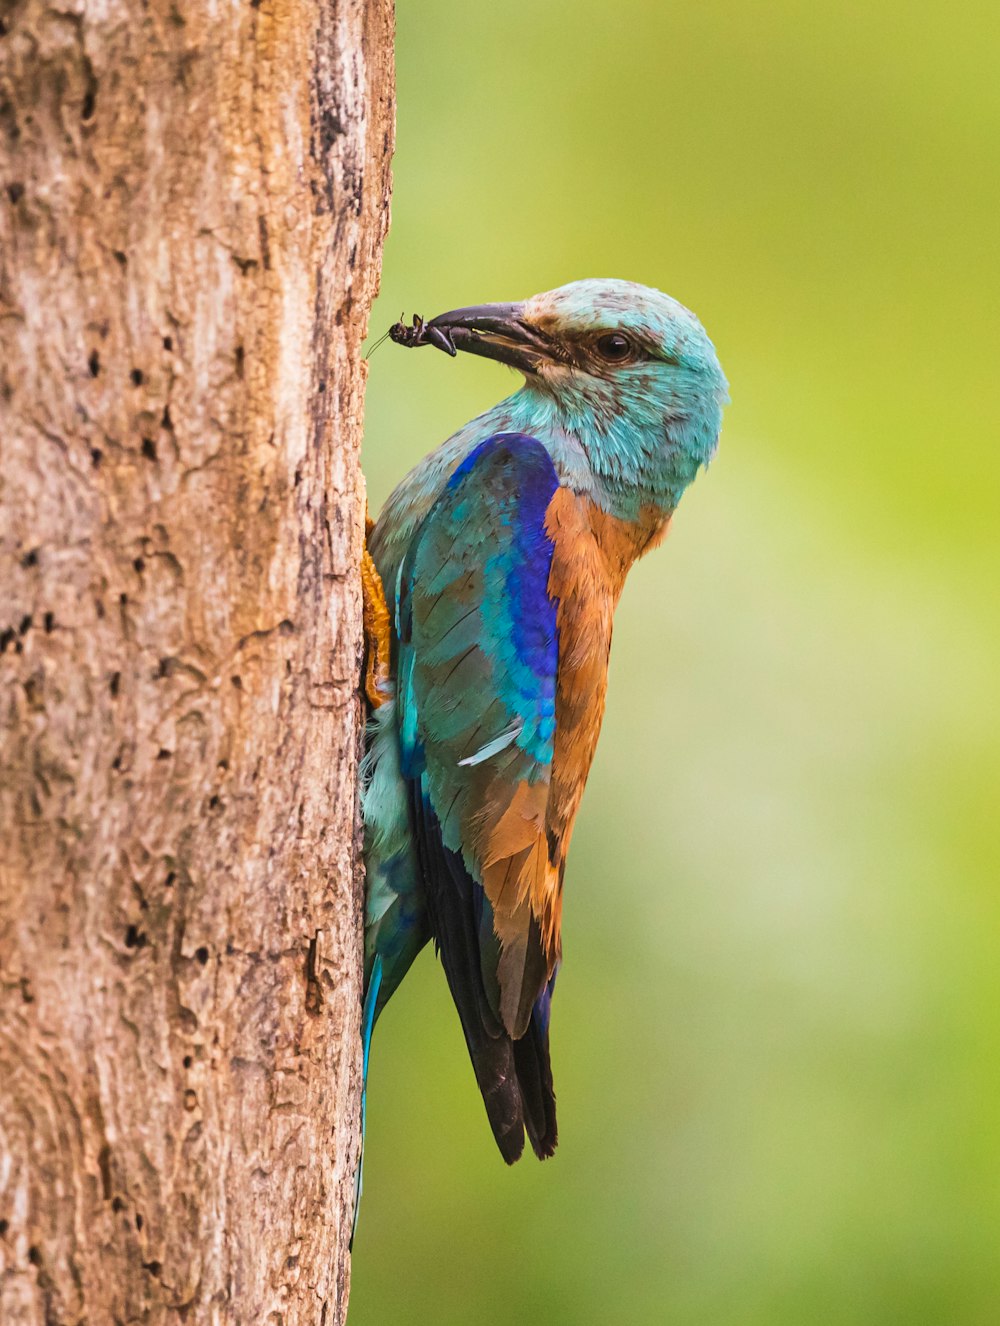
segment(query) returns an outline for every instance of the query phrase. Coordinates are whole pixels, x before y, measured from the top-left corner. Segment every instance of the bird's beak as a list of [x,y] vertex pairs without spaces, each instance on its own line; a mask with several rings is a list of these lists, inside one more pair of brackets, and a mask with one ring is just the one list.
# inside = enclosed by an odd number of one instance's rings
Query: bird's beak
[[498,303],[461,308],[439,315],[423,325],[415,343],[433,344],[451,354],[461,350],[493,359],[511,366],[525,373],[536,373],[541,362],[554,356],[551,340],[525,320],[522,303]]

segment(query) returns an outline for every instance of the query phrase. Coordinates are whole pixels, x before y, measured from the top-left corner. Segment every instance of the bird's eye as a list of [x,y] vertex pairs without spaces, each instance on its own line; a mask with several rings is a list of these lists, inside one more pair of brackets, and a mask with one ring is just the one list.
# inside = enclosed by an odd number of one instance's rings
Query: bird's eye
[[608,333],[598,337],[594,343],[594,347],[598,355],[606,362],[620,364],[633,357],[635,352],[633,344],[628,337],[620,333]]

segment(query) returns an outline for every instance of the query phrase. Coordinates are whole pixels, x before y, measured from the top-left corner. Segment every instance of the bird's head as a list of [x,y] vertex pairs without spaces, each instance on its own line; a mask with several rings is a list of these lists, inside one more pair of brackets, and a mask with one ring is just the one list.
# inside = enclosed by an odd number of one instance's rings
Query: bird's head
[[525,374],[525,389],[520,395],[542,423],[553,421],[580,441],[593,468],[609,481],[643,488],[674,503],[698,470],[715,452],[728,387],[713,346],[694,313],[658,290],[622,280],[589,279],[574,282],[518,303],[484,305],[453,310],[416,327],[394,329],[394,338],[408,344],[434,344],[452,354],[461,349],[505,363]]

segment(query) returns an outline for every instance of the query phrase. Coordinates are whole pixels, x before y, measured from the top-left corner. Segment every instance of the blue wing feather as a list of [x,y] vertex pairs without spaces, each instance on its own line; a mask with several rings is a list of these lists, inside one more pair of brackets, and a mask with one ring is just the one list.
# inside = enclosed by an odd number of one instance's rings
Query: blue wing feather
[[[492,804],[520,784],[547,783],[553,754],[558,639],[555,603],[548,591],[554,546],[546,530],[546,512],[560,481],[546,449],[536,440],[521,434],[496,434],[477,447],[458,467],[411,542],[400,574],[397,606],[401,765],[411,787],[411,808],[431,923],[498,1143],[508,1161],[520,1154],[525,1126],[539,1155],[550,1154],[556,1140],[547,1029],[539,1025],[516,1047],[548,982],[549,970],[536,919],[524,905],[516,960],[502,979],[493,905],[484,891],[481,864]],[[505,1002],[502,980],[518,982]]]

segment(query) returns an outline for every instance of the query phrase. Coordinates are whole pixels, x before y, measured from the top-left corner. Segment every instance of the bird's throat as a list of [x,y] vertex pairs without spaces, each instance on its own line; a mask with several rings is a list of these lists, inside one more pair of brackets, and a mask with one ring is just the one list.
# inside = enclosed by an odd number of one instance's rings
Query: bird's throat
[[598,507],[617,519],[631,522],[653,518],[658,524],[669,517],[699,466],[689,446],[671,446],[667,421],[653,419],[640,426],[627,417],[582,406],[578,400],[562,401],[549,390],[540,390],[529,382],[522,390],[501,403],[480,420],[490,431],[515,430],[537,438],[546,446],[563,481],[575,491],[589,496]]

